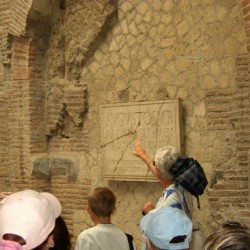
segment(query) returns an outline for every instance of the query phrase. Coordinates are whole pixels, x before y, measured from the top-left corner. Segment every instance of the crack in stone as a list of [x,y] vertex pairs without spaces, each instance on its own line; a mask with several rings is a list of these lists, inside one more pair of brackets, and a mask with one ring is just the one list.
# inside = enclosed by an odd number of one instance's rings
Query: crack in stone
[[[116,162],[113,172],[116,172],[118,167],[118,166],[124,157],[124,156],[132,142],[135,140],[136,136],[138,133],[138,129],[141,125],[141,121],[139,120],[134,130],[130,129],[130,131],[117,137],[116,138],[101,145],[101,148],[103,148],[121,139],[122,138],[129,136],[132,136],[130,140],[126,143],[126,145],[119,158]],[[162,102],[159,107],[157,111],[156,117],[155,133],[155,140],[154,144],[155,144],[153,148],[154,148],[154,155],[156,151],[156,147],[159,131],[158,125],[160,118],[160,112],[164,105],[164,102]],[[147,177],[150,171],[149,169],[148,169],[146,175]]]
[[136,131],[139,126],[140,126],[140,122],[139,122],[136,127],[134,131],[129,131],[129,132],[122,135],[106,143],[102,145],[101,144],[101,148],[103,148],[112,143],[122,138],[127,136],[136,134]]
[[114,169],[114,171],[115,173],[120,162],[124,156],[124,155],[127,150],[129,146],[132,142],[134,139],[136,135],[137,130],[140,125],[140,121],[139,121],[133,133],[132,134],[133,136],[129,143],[127,143],[127,145],[123,153],[120,158],[120,160],[119,158]]

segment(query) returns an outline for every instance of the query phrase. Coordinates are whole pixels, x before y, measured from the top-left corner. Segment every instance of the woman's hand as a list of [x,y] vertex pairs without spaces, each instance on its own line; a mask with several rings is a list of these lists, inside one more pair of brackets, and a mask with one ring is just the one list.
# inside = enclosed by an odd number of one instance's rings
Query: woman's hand
[[138,139],[135,143],[135,151],[132,153],[136,156],[143,160],[150,169],[152,171],[154,171],[154,165],[153,167],[151,166],[153,162],[149,156],[147,154],[145,150],[142,146],[139,140]]
[[142,210],[142,214],[145,215],[155,208],[155,206],[149,201],[147,201],[144,205]]
[[134,155],[142,159],[146,158],[144,157],[147,156],[145,149],[143,148],[139,140],[138,139],[135,143],[135,151],[133,153]]

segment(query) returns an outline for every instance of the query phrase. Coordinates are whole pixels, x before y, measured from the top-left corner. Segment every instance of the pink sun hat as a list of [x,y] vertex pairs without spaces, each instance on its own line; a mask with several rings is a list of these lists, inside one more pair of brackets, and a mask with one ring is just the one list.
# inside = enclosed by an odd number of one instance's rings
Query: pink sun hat
[[25,190],[23,191],[16,192],[5,197],[0,203],[0,239],[3,239],[3,234],[13,234],[17,235],[21,237],[25,240],[26,244],[22,246],[24,250],[29,250],[34,248],[38,246],[45,241],[54,228],[56,218],[60,215],[61,211],[61,205],[59,201],[56,197],[49,193],[44,192],[42,193],[32,190]]

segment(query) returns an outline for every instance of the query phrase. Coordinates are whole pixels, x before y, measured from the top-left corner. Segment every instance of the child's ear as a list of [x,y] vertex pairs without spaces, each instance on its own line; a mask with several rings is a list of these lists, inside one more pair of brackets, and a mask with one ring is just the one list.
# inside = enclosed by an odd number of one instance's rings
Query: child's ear
[[116,207],[114,207],[112,211],[112,213],[113,215],[116,211]]
[[155,250],[160,249],[154,245],[150,240],[148,240],[147,245],[148,245],[148,249],[151,250]]
[[54,239],[54,235],[52,234],[48,237],[47,242],[47,246],[48,244],[49,248],[53,248],[55,245]]
[[90,216],[92,214],[92,210],[91,207],[89,207],[88,206],[87,211]]

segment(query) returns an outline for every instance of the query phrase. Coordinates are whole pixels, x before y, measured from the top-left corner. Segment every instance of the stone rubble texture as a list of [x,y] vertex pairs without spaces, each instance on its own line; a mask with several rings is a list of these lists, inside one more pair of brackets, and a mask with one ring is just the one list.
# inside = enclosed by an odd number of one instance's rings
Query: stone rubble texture
[[[249,199],[249,150],[250,142],[249,89],[250,49],[249,0],[166,0],[162,1],[148,0],[75,0],[59,1],[63,6],[55,0],[32,1],[16,0],[15,5],[9,0],[0,0],[0,135],[1,141],[0,152],[1,170],[0,187],[2,191],[14,191],[26,188],[49,191],[58,196],[63,206],[63,215],[73,236],[73,243],[80,232],[93,224],[86,211],[87,205],[86,197],[90,189],[97,186],[106,185],[112,188],[118,197],[117,208],[113,221],[125,231],[133,235],[138,249],[141,244],[140,224],[142,206],[147,199],[156,202],[162,191],[162,187],[157,183],[115,181],[110,183],[102,179],[102,157],[100,127],[100,108],[102,104],[155,100],[181,97],[184,111],[185,154],[195,157],[203,165],[210,183],[201,200],[201,210],[197,210],[194,198],[194,217],[206,236],[219,224],[228,219],[238,219],[250,224]],[[46,177],[33,169],[35,163],[53,170],[50,176]],[[74,164],[75,178],[68,178],[67,162]],[[55,158],[54,165],[50,167],[49,158]],[[65,166],[57,166],[61,162],[65,162]]]

